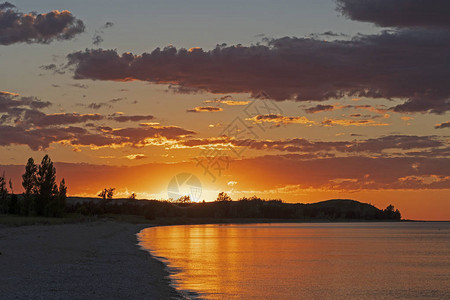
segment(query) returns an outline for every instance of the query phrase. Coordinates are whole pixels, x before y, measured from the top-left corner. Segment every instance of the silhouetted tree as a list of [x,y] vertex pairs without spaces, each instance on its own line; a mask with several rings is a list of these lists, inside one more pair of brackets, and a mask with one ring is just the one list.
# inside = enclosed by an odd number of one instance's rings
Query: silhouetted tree
[[137,195],[135,194],[137,193],[132,193],[128,198],[128,199],[135,200],[136,200]]
[[11,178],[9,181],[9,185],[11,192],[9,199],[8,208],[8,212],[11,214],[18,214],[20,211],[17,195],[15,194],[14,193],[12,182]]
[[22,200],[20,213],[24,215],[29,215],[32,208],[32,205],[35,201],[35,195],[37,192],[37,167],[34,162],[33,158],[29,158],[25,168],[25,172],[22,176],[23,182],[22,180],[22,185],[24,189],[23,199]]
[[8,193],[6,185],[5,173],[4,172],[2,176],[0,176],[0,213],[8,213],[8,205],[7,201]]
[[218,195],[217,199],[215,200],[218,201],[232,201],[231,197],[226,193],[224,192],[220,192]]
[[174,201],[176,203],[190,203],[192,202],[189,195],[185,196],[187,195],[183,196],[182,196]]
[[97,196],[102,198],[104,200],[106,199],[107,191],[106,187],[105,189],[102,190]]
[[106,199],[110,200],[113,199],[114,194],[115,190],[115,188],[109,187],[111,188],[106,188],[101,191],[98,195],[100,197],[105,200]]
[[[54,211],[53,210],[57,209],[57,205],[54,205],[54,199],[58,195],[58,190],[56,182],[56,171],[51,160],[48,155],[45,155],[41,163],[38,168],[36,184],[37,191],[36,204],[36,211],[37,215],[53,215]],[[47,206],[52,203],[51,207]]]
[[67,187],[66,187],[64,178],[63,178],[60,183],[59,187],[57,201],[58,199],[58,210],[57,212],[58,216],[62,216],[64,214],[65,206],[66,208],[67,191]]
[[394,206],[390,204],[390,205],[386,207],[383,212],[385,216],[385,218],[390,219],[400,220],[401,218],[401,214],[399,210],[394,208]]

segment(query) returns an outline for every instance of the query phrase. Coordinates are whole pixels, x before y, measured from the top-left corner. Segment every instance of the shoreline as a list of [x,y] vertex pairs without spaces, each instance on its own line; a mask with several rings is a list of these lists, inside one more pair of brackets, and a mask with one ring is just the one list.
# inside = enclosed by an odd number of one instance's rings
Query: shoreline
[[165,264],[139,245],[138,234],[142,229],[155,226],[151,224],[134,224],[105,221],[57,225],[37,225],[18,227],[0,227],[0,263],[2,267],[0,274],[0,293],[4,299],[185,299],[183,295],[173,287]]
[[175,289],[179,296],[183,299],[202,299],[200,294],[194,291],[188,290],[184,290],[178,285],[176,280],[171,276],[181,272],[181,270],[171,266],[169,260],[165,257],[157,256],[150,248],[146,248],[142,245],[142,241],[139,236],[139,235],[143,230],[155,227],[176,226],[179,225],[155,225],[151,224],[153,225],[144,228],[136,234],[138,238],[140,250],[145,251],[149,255],[150,255],[153,260],[155,260],[163,265],[163,268],[167,275],[166,277],[171,288]]

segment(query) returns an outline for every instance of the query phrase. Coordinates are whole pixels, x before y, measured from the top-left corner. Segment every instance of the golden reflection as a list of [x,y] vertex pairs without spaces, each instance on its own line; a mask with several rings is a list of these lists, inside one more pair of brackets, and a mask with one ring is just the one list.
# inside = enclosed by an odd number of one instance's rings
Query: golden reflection
[[[447,258],[450,254],[450,225],[443,222],[439,231],[431,224],[406,224],[396,223],[348,224],[269,224],[235,225],[196,225],[157,227],[145,229],[140,233],[141,245],[147,249],[151,249],[152,254],[167,258],[170,267],[174,267],[181,271],[171,276],[181,290],[199,291],[209,299],[307,299],[315,298],[324,299],[370,298],[374,299],[397,295],[398,291],[407,289],[412,295],[415,290],[440,289],[441,282],[429,278],[426,274],[433,274],[445,277],[450,265]],[[380,290],[380,287],[389,287],[389,290]]]

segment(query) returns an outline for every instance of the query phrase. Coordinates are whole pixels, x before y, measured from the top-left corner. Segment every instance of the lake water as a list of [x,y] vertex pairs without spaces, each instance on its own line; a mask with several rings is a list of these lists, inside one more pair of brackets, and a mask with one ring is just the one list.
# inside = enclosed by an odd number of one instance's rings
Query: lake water
[[450,299],[450,223],[401,223],[264,224],[226,225],[189,225],[146,228],[140,233],[141,245],[167,264],[172,272],[171,277],[177,288],[193,296],[193,291],[205,299],[427,299]]

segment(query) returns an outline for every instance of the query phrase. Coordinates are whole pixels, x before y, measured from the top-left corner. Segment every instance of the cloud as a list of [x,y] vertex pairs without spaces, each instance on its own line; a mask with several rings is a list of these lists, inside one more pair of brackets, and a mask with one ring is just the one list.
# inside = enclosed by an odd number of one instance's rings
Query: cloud
[[35,97],[21,97],[20,95],[3,91],[0,91],[0,124],[4,124],[13,120],[17,122],[20,121],[22,115],[29,111],[36,111],[51,106],[50,102],[41,101],[41,100]]
[[[333,119],[327,118],[321,122],[322,125],[327,126],[337,126],[335,125],[342,126],[346,126],[344,127],[351,126],[388,126],[391,124],[377,122],[372,119],[352,120],[354,119]],[[358,117],[361,115],[354,115],[354,116]]]
[[43,126],[65,125],[79,123],[84,123],[90,121],[96,121],[104,119],[104,116],[97,114],[89,114],[67,113],[63,113],[47,114],[37,111],[31,110],[25,111],[24,121],[34,125],[45,127]]
[[330,111],[334,109],[335,107],[332,105],[323,105],[319,104],[319,105],[305,109],[305,112],[310,113],[315,113],[319,112]]
[[106,130],[99,133],[93,133],[84,128],[76,127],[60,127],[32,128],[21,126],[0,125],[0,146],[23,145],[27,145],[33,150],[42,150],[46,149],[53,143],[63,143],[75,146],[112,147],[119,146],[144,146],[152,143],[151,139],[177,140],[183,137],[195,134],[195,132],[174,126],[150,126],[135,128],[127,128]]
[[134,115],[130,116],[120,115],[115,115],[108,118],[111,120],[113,120],[119,122],[126,122],[130,121],[135,122],[152,120],[156,118],[155,117],[151,115]]
[[[349,41],[337,41],[327,42],[313,39],[297,38],[285,38],[270,40],[267,45],[218,47],[210,51],[196,50],[190,52],[184,49],[177,50],[171,46],[138,56],[128,53],[120,55],[114,50],[90,50],[68,54],[69,65],[75,65],[75,79],[113,80],[119,81],[140,80],[163,84],[175,82],[182,87],[198,89],[214,93],[250,93],[254,95],[263,89],[272,99],[279,100],[293,99],[298,101],[315,100],[323,100],[345,97],[399,98],[407,100],[393,109],[399,112],[425,112],[442,113],[450,109],[450,87],[446,84],[447,73],[450,68],[449,36],[447,32],[431,32],[424,30],[406,30],[397,32],[386,32],[376,35],[358,36]],[[222,72],[217,75],[218,68]]]
[[[448,28],[448,1],[402,0],[371,0],[365,1],[339,0],[339,8],[346,16],[359,20],[371,20],[377,24],[398,26],[393,30],[385,30],[377,34],[359,34],[350,39],[327,41],[314,38],[285,37],[276,39],[266,39],[261,43],[249,46],[237,45],[232,46],[218,45],[212,50],[204,50],[200,48],[178,49],[172,46],[137,55],[128,52],[121,54],[114,50],[93,49],[68,54],[68,65],[74,67],[74,78],[82,79],[126,81],[137,80],[160,84],[169,84],[181,90],[221,93],[248,93],[255,97],[262,90],[274,100],[320,101],[345,97],[379,98],[404,101],[390,108],[397,112],[426,112],[442,114],[450,109],[450,87],[447,82],[450,75],[450,32]],[[399,17],[405,11],[407,17]],[[405,20],[411,20],[409,25]]]
[[9,113],[11,109],[22,107],[27,107],[33,109],[40,109],[50,107],[51,103],[47,101],[42,101],[35,97],[22,97],[18,94],[4,91],[0,91],[0,112],[7,112]]
[[0,146],[23,145],[28,145],[33,151],[42,150],[48,148],[51,143],[73,139],[77,135],[86,134],[86,129],[75,127],[49,128],[31,129],[21,126],[0,125]]
[[[132,121],[136,122],[154,120],[154,115],[114,115],[106,116],[99,114],[59,113],[48,114],[41,111],[41,109],[49,107],[52,103],[42,101],[34,97],[22,97],[17,94],[0,91],[0,146],[21,145],[27,145],[33,150],[41,150],[46,149],[53,143],[61,143],[74,146],[113,147],[122,146],[143,146],[152,144],[153,140],[159,139],[168,142],[177,140],[196,134],[195,132],[175,126],[164,126],[149,123],[141,124],[137,127],[121,128],[115,129],[108,126],[99,126],[88,122],[99,121],[107,119],[112,121],[121,122]],[[84,128],[68,125],[84,123]]]
[[177,94],[197,94],[202,92],[203,91],[197,88],[193,88],[184,86],[176,85],[169,84],[168,89],[167,87],[167,92],[171,92]]
[[250,103],[250,101],[237,101],[233,100],[232,96],[228,95],[212,100],[207,100],[203,102],[206,103],[214,103],[225,104],[231,106],[239,106],[246,105]]
[[444,122],[440,124],[436,124],[435,129],[437,129],[450,128],[450,121],[446,122]]
[[128,155],[124,157],[131,160],[139,160],[149,158],[145,155],[143,154],[132,154]]
[[85,31],[85,24],[80,20],[75,18],[72,13],[66,10],[60,12],[56,10],[45,14],[38,14],[33,12],[28,14],[23,13],[18,11],[15,6],[8,2],[0,4],[0,45],[10,45],[16,43],[37,43],[46,44],[56,40],[68,40]]
[[319,33],[313,33],[309,35],[310,37],[317,38],[327,38],[341,37],[345,37],[349,36],[343,33],[336,33],[332,31],[325,31],[327,32]]
[[112,107],[110,104],[102,102],[98,103],[93,102],[91,103],[86,106],[87,108],[97,110],[103,107],[113,108]]
[[194,135],[195,133],[194,131],[188,130],[175,126],[166,126],[151,125],[147,126],[133,128],[129,128],[117,129],[110,132],[111,135],[123,138],[128,142],[135,144],[141,144],[145,139],[150,138],[164,137],[164,138],[177,140],[183,137]]
[[104,41],[103,36],[105,34],[104,29],[106,29],[111,27],[115,24],[111,22],[106,22],[104,25],[97,30],[96,30],[92,39],[93,43],[93,45],[98,46]]
[[[393,135],[375,138],[362,140],[342,141],[313,141],[301,138],[286,139],[278,140],[245,140],[226,137],[210,138],[202,138],[179,141],[178,144],[187,147],[210,147],[226,149],[232,147],[247,147],[254,150],[269,151],[277,151],[308,154],[305,159],[334,156],[339,155],[352,155],[357,154],[361,155],[394,157],[403,156],[445,157],[448,153],[450,145],[442,139],[436,136]],[[421,150],[417,152],[412,152],[416,150]]]
[[188,112],[192,112],[196,113],[201,112],[218,112],[223,111],[223,109],[219,107],[206,106],[202,106],[200,107],[194,107],[196,108],[185,110]]
[[448,17],[450,14],[450,2],[446,0],[435,0],[431,1],[427,0],[367,0],[363,1],[357,0],[337,0],[338,10],[345,16],[353,20],[373,23],[382,27],[418,27],[439,28],[450,29],[450,21]]
[[55,64],[49,64],[47,65],[43,65],[39,67],[40,69],[48,71],[53,71],[53,73],[63,75],[61,74],[65,74],[65,71],[61,70],[63,69],[59,67]]
[[316,122],[310,120],[305,117],[290,117],[284,116],[277,114],[267,114],[263,115],[257,115],[253,117],[245,119],[251,121],[255,123],[275,123],[276,125],[285,124],[283,125],[292,124],[313,124]]

